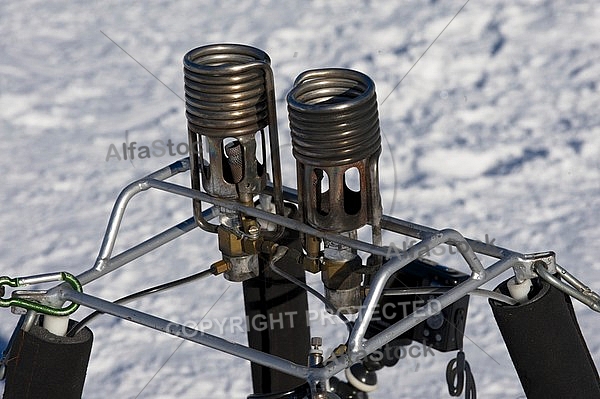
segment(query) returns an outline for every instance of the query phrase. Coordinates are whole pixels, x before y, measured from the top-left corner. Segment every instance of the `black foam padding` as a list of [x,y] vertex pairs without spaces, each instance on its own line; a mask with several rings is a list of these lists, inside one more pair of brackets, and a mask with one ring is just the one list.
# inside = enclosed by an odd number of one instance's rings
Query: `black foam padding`
[[[310,333],[308,321],[308,303],[306,290],[289,281],[273,272],[268,266],[268,261],[261,256],[260,261],[261,272],[259,276],[243,282],[243,289],[246,315],[247,319],[247,333],[249,346],[264,352],[282,357],[298,364],[306,364],[308,356],[310,339]],[[253,389],[255,394],[264,394],[289,391],[305,383],[304,380],[252,362],[251,369],[252,373]],[[289,251],[276,265],[303,282],[305,281],[305,272],[303,267],[296,261]],[[278,243],[301,252],[301,244],[297,235],[289,231]]]
[[84,384],[93,341],[93,333],[87,328],[83,329],[73,337],[56,336],[40,326],[34,326],[27,332],[21,330],[15,340],[8,357],[4,399],[81,399]]
[[[600,380],[597,371],[578,324],[570,298],[562,292],[545,282],[536,281],[537,293],[528,302],[514,306],[493,300],[489,301],[494,315],[528,399],[567,399],[571,398],[584,399],[600,399]],[[496,290],[503,293],[508,294],[505,280]]]

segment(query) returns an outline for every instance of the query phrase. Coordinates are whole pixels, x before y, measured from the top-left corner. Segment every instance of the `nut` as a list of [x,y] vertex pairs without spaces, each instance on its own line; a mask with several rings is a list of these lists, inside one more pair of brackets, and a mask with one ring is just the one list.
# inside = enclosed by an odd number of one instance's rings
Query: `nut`
[[258,236],[258,235],[260,232],[260,228],[256,225],[250,225],[248,228],[248,234],[252,236]]

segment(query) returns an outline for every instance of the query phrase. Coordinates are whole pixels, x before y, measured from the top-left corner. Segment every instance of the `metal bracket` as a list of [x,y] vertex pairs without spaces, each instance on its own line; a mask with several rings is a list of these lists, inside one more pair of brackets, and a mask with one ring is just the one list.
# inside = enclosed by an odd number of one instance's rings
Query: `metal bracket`
[[513,267],[515,274],[517,283],[521,283],[526,280],[532,279],[538,277],[538,274],[536,270],[536,265],[541,264],[549,273],[554,274],[556,273],[556,266],[555,253],[551,251],[544,252],[541,252],[523,255],[518,257],[518,262]]

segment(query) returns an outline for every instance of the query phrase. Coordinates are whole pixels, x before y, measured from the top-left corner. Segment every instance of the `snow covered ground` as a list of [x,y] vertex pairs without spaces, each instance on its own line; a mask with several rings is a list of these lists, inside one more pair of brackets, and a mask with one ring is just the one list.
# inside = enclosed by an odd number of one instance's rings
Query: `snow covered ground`
[[[372,77],[377,86],[385,145],[381,161],[381,183],[385,213],[438,228],[452,227],[469,236],[525,252],[556,250],[559,263],[600,290],[599,236],[600,192],[600,33],[600,7],[596,1],[470,1],[415,66],[416,61],[464,5],[464,0],[387,2],[168,1],[124,2],[5,0],[0,3],[0,263],[0,274],[14,276],[61,270],[80,272],[93,265],[114,199],[125,184],[178,158],[167,156],[120,161],[108,156],[111,143],[118,148],[126,141],[148,145],[156,140],[186,142],[183,96],[182,56],[191,48],[215,42],[239,42],[261,48],[271,56],[276,79],[280,129],[286,185],[295,186],[284,98],[295,77],[305,69],[332,66],[358,69]],[[251,391],[247,362],[106,316],[92,323],[95,339],[84,398],[242,398]],[[203,269],[216,259],[214,238],[197,231],[86,287],[87,293],[113,298]],[[516,399],[524,395],[485,299],[471,299],[465,351],[473,369],[481,398]],[[217,320],[241,315],[240,287],[217,278],[136,302],[135,307],[180,322],[198,320],[218,301],[207,317]],[[447,398],[443,372],[449,356],[438,354],[434,357],[410,358],[380,373],[381,388],[372,398]],[[134,200],[127,213],[116,252],[190,216],[189,200],[148,192]],[[599,315],[576,303],[578,317],[596,364],[600,365]],[[17,319],[6,310],[0,314],[0,339],[4,345]],[[225,330],[225,337],[244,343],[245,335]],[[187,184],[187,175],[177,180]]]

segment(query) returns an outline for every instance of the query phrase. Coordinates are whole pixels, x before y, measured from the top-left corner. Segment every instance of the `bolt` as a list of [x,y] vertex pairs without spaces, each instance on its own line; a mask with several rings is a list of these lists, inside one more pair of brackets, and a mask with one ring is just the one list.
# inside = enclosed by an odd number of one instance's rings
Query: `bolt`
[[311,337],[310,344],[311,348],[309,352],[308,361],[308,367],[319,367],[323,362],[323,352],[321,348],[322,342],[322,337]]
[[312,337],[311,340],[311,346],[315,347],[313,348],[315,349],[319,349],[322,345],[322,338],[320,337]]

